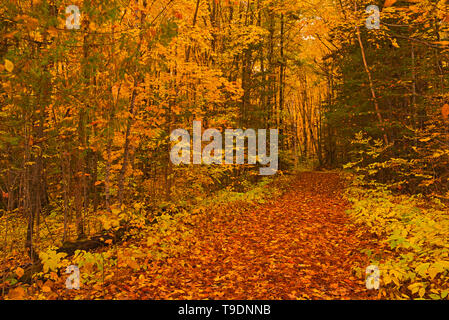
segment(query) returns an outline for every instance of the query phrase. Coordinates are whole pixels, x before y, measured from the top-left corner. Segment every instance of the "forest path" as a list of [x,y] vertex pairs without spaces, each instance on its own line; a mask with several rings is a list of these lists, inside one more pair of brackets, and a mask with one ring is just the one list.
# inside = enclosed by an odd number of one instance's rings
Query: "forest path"
[[305,172],[298,175],[286,193],[270,202],[255,207],[236,204],[234,213],[218,214],[210,213],[210,219],[205,219],[197,226],[188,250],[179,257],[150,267],[145,273],[144,285],[134,293],[137,299],[367,299],[375,298],[376,293],[367,290],[362,279],[356,279],[351,270],[353,266],[358,265],[364,269],[369,263],[365,255],[360,253],[361,248],[366,247],[367,241],[359,239],[355,236],[356,227],[350,224],[346,214],[347,204],[342,198],[343,184],[337,173]]

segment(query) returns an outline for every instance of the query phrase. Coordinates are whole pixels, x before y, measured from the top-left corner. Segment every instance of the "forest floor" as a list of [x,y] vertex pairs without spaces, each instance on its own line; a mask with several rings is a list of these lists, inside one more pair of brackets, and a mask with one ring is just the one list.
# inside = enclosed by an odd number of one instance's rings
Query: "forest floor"
[[[314,299],[366,299],[374,295],[366,289],[364,282],[354,277],[351,270],[354,265],[370,265],[359,251],[368,243],[355,237],[354,226],[349,223],[345,210],[348,206],[342,198],[343,185],[337,173],[301,173],[294,181],[287,193],[272,202],[253,208],[241,208],[230,220],[228,215],[222,215],[213,221],[203,221],[203,227],[199,230],[194,252],[188,251],[180,264],[175,262],[170,268],[158,270],[165,280],[162,292],[160,284],[145,289],[141,298],[199,298],[250,299],[294,299],[299,298]],[[147,276],[154,277],[154,269]]]
[[[143,236],[124,244],[129,250],[120,251],[120,260],[113,273],[105,268],[102,284],[86,285],[79,290],[66,290],[62,280],[56,285],[47,285],[47,293],[33,298],[128,299],[374,299],[378,297],[376,290],[367,290],[363,279],[354,275],[353,266],[359,266],[364,270],[369,264],[369,259],[359,250],[373,245],[372,240],[358,237],[357,227],[350,222],[345,211],[349,205],[342,197],[344,184],[338,173],[320,172],[303,172],[291,179],[291,183],[283,194],[262,204],[253,205],[237,202],[220,211],[197,214],[189,224],[189,237],[177,237],[176,232],[170,236],[177,249],[176,257],[169,257],[157,260],[150,259],[145,253],[153,245]],[[126,263],[127,256],[140,256],[135,252],[144,253],[132,263]]]

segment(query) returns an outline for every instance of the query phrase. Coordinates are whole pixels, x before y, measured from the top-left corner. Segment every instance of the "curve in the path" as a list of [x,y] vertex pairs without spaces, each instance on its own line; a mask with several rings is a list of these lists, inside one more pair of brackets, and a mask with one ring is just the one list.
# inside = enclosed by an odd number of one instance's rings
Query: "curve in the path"
[[194,241],[185,255],[172,261],[169,265],[161,265],[157,272],[151,271],[145,276],[158,278],[157,284],[146,286],[140,297],[156,299],[370,299],[375,298],[375,293],[366,289],[363,279],[356,279],[351,268],[356,265],[365,268],[369,262],[359,250],[368,244],[355,236],[356,227],[350,223],[346,214],[347,204],[341,197],[343,186],[338,173],[307,172],[299,174],[292,184],[290,190],[276,200],[254,208],[240,204],[236,204],[232,213],[212,215],[210,220],[206,219],[196,231]]

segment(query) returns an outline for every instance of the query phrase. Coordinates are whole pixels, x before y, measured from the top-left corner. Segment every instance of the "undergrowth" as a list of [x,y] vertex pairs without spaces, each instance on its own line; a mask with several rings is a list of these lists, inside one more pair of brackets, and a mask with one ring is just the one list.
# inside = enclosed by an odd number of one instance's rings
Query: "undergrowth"
[[[366,182],[360,177],[354,179],[352,184],[347,190],[346,195],[353,207],[347,211],[355,223],[368,228],[371,235],[379,240],[380,253],[374,254],[375,250],[366,250],[374,265],[378,265],[380,272],[380,295],[385,298],[402,299],[448,299],[449,281],[449,218],[448,207],[436,198],[431,201],[425,199],[421,196],[394,195],[385,185],[374,183],[371,188],[366,188]],[[357,272],[360,277],[364,277],[364,270],[357,268]]]

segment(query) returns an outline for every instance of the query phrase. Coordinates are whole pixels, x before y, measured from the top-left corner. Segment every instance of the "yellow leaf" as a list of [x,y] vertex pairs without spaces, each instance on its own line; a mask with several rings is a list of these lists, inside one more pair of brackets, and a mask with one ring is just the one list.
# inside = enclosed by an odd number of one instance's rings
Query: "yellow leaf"
[[[449,45],[449,41],[445,40],[441,41],[436,41],[433,43],[443,46],[447,46]],[[447,37],[447,33],[445,32],[439,32],[441,38],[445,38]]]
[[126,260],[126,264],[130,267],[135,270],[139,270],[140,268],[140,267],[136,261],[131,259],[130,258],[127,262]]
[[93,285],[93,289],[99,291],[103,289],[103,285],[100,283],[95,284]]
[[436,268],[432,267],[431,266],[428,270],[429,275],[432,280],[434,279],[439,272],[440,271]]
[[15,271],[15,272],[19,279],[20,278],[24,275],[24,270],[22,268],[18,267]]
[[56,36],[57,35],[59,31],[54,27],[50,27],[47,29],[48,33],[52,36]]
[[111,89],[113,97],[116,99],[118,99],[119,90],[120,86],[117,84],[115,84]]
[[19,286],[20,287],[15,288],[10,290],[8,294],[9,299],[14,300],[22,300],[24,297],[26,293],[26,292],[23,288]]
[[397,2],[397,0],[386,0],[384,4],[384,7],[389,7],[393,5],[393,4]]
[[43,286],[42,289],[42,291],[47,293],[51,292],[51,288],[48,286]]
[[421,284],[422,283],[414,283],[410,285],[409,284],[408,288],[412,293],[413,294],[417,292],[418,291]]
[[383,278],[382,279],[382,280],[385,285],[390,283],[391,281],[392,283],[392,280],[388,274],[385,274]]
[[446,104],[442,107],[441,112],[444,119],[448,119],[449,115],[449,105],[447,104]]
[[415,5],[411,6],[409,8],[412,12],[417,13],[419,12],[419,7]]
[[49,280],[47,280],[47,282],[46,280],[44,284],[43,282],[43,286],[48,286],[46,287],[52,288],[53,284],[53,282]]
[[430,263],[424,263],[420,264],[417,268],[416,266],[415,270],[420,276],[425,276],[430,265]]
[[426,290],[424,289],[426,288],[420,288],[419,293],[418,293],[421,298],[424,296]]
[[396,39],[391,39],[392,45],[396,48],[400,48],[400,47],[397,42]]
[[57,273],[52,271],[51,273],[50,271],[50,279],[55,280],[55,281],[59,278]]
[[10,61],[11,60],[5,59],[5,68],[8,72],[12,72],[14,68],[14,64]]
[[393,282],[397,285],[396,286],[400,287],[400,283],[398,278],[396,277],[392,277]]
[[449,14],[445,16],[442,20],[442,22],[447,23],[449,23]]

